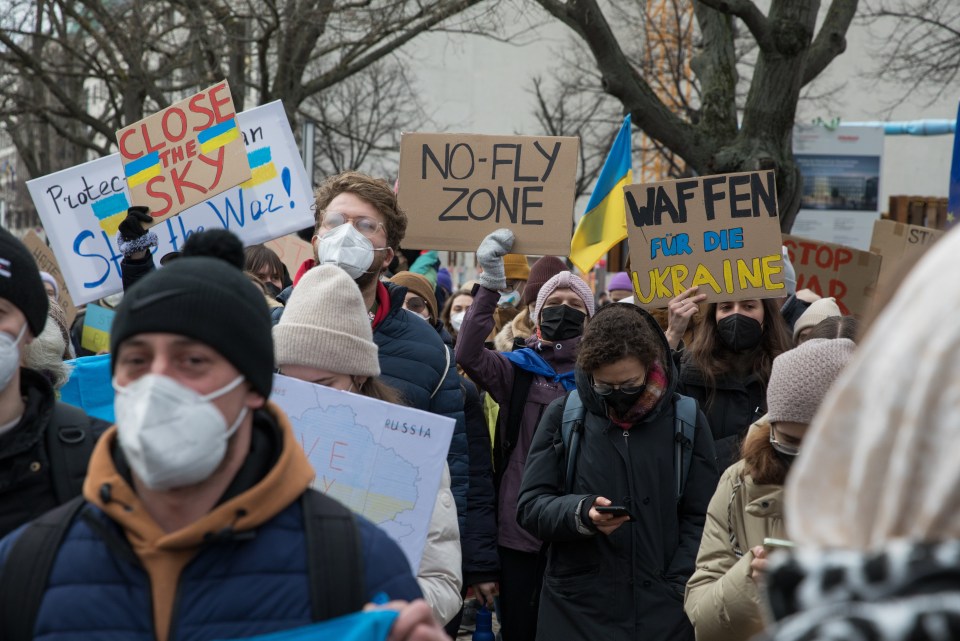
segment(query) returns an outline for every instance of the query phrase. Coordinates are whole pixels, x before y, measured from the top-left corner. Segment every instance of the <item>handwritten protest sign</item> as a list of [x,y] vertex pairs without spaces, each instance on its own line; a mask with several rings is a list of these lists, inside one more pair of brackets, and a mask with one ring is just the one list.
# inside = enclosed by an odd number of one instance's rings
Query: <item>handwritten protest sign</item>
[[881,257],[876,254],[834,244],[784,234],[783,240],[797,276],[797,290],[808,289],[822,297],[834,297],[843,315],[860,316],[867,312],[873,297],[881,268]]
[[297,439],[303,447],[317,474],[313,487],[334,498],[375,523],[397,542],[406,555],[415,575],[419,567],[454,428],[454,421],[449,418],[305,382],[276,374],[271,399],[289,416]]
[[65,279],[54,254],[36,232],[30,229],[22,239],[25,245],[34,257],[40,269],[52,275],[57,282],[59,291],[58,290],[57,302],[65,314],[67,328],[71,327],[77,313],[66,285]]
[[116,312],[98,305],[87,305],[84,318],[84,324],[81,336],[81,347],[97,354],[108,351],[111,326]]
[[294,278],[297,272],[304,261],[313,258],[314,252],[311,244],[304,241],[294,234],[290,234],[264,243],[265,246],[271,249],[276,253],[287,269],[291,278]]
[[[225,80],[211,87],[118,131],[117,139],[126,180],[133,202],[149,207],[156,224],[194,205],[250,179],[254,159],[248,160],[229,87]],[[123,217],[118,214],[111,214],[101,219],[108,233],[114,234]]]
[[[250,181],[211,198],[152,228],[159,238],[159,247],[154,254],[155,262],[168,253],[179,250],[189,234],[203,229],[224,228],[233,231],[248,245],[264,242],[313,225],[313,193],[282,105],[277,101],[237,115],[240,132],[251,165],[266,168]],[[124,215],[131,202],[119,153],[30,181],[27,185],[75,304],[90,302],[122,290],[120,263],[122,257],[117,248],[116,235],[103,228],[100,221],[112,215]]]
[[888,220],[877,220],[874,225],[870,246],[871,252],[878,254],[883,258],[879,276],[878,291],[885,291],[895,283],[896,279],[912,267],[922,256],[945,232],[940,230],[914,225],[909,225]]
[[637,304],[650,308],[664,308],[672,298],[691,286],[699,286],[699,293],[707,295],[707,302],[779,297],[784,294],[781,241],[773,171],[719,175],[626,186],[624,192],[626,203],[632,276]]
[[567,255],[573,230],[574,191],[580,139],[562,137],[493,136],[462,134],[404,134],[401,139],[401,149],[398,199],[409,220],[403,245],[408,248],[473,251],[487,234],[502,227],[511,229],[517,238],[512,251],[523,254]]

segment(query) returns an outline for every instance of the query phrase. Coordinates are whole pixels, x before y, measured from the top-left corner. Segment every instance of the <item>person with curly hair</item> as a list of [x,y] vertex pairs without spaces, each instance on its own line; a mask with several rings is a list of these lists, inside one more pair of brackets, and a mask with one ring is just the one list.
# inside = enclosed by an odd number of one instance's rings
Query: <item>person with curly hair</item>
[[[712,439],[703,412],[697,412],[690,464],[680,497],[677,489],[675,428],[678,375],[664,334],[650,314],[635,306],[618,304],[598,310],[585,329],[576,362],[576,388],[585,410],[573,479],[566,479],[568,454],[561,433],[567,399],[561,397],[547,407],[531,444],[521,484],[517,520],[529,533],[548,544],[545,579],[540,598],[537,639],[615,639],[676,640],[693,639],[693,630],[682,608],[682,594],[694,567],[708,505],[717,483],[718,473]],[[605,511],[613,505],[624,509],[621,514]]]

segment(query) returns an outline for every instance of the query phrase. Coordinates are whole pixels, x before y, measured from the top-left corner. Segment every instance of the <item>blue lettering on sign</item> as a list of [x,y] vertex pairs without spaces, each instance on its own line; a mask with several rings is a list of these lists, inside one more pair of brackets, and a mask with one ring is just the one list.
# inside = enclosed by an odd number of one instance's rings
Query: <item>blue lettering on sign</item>
[[689,237],[687,233],[682,233],[675,236],[657,237],[653,238],[650,245],[651,259],[656,258],[658,250],[662,256],[673,256],[685,254],[691,254],[692,250],[689,245]]
[[704,232],[704,251],[709,252],[719,249],[723,251],[743,248],[743,227],[717,231],[708,231]]
[[121,274],[120,267],[120,262],[123,256],[115,251],[106,232],[102,230],[100,233],[109,252],[109,257],[94,251],[89,251],[89,246],[83,246],[85,241],[89,239],[95,239],[96,235],[91,230],[83,230],[77,236],[73,244],[73,250],[76,255],[85,258],[91,258],[101,260],[105,265],[105,270],[102,275],[96,280],[82,283],[85,289],[92,289],[101,285],[109,278],[111,271],[111,264],[118,276]]

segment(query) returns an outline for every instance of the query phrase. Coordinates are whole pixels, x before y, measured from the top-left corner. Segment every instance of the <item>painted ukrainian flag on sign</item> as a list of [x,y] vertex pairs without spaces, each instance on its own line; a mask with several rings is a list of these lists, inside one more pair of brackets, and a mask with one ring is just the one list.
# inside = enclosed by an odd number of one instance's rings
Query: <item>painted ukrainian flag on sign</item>
[[158,151],[154,151],[128,163],[124,167],[125,175],[129,187],[134,187],[147,181],[154,177],[160,175],[161,169],[160,160]]
[[129,205],[126,195],[120,192],[93,202],[92,205],[93,212],[98,221],[101,228],[112,236],[117,233],[119,224],[125,219]]
[[247,154],[249,164],[251,171],[251,178],[245,182],[241,183],[241,187],[247,189],[276,178],[278,176],[275,165],[272,161],[272,154],[270,146],[256,149]]
[[239,137],[239,131],[236,122],[236,118],[225,121],[198,132],[197,139],[200,144],[201,152],[206,154],[222,147],[235,140]]
[[599,175],[598,179],[587,205],[586,212],[581,219],[572,237],[569,258],[584,273],[589,272],[604,255],[618,243],[627,238],[626,211],[622,187],[632,183],[632,160],[631,119],[628,113]]

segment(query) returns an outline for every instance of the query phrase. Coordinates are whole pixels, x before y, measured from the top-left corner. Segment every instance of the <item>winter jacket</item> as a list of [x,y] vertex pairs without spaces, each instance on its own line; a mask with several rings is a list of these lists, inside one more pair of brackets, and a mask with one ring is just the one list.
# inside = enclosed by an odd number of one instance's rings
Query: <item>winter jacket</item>
[[[57,496],[48,445],[48,434],[61,426],[54,420],[54,410],[57,404],[53,388],[43,376],[32,370],[20,368],[20,390],[25,402],[25,411],[18,424],[0,436],[0,537],[5,536],[13,530],[75,496]],[[97,438],[109,425],[102,421],[88,417],[84,438]],[[69,449],[70,456],[85,455],[93,448],[83,449],[78,446],[60,445]],[[78,461],[76,466],[81,472],[86,467]],[[80,410],[74,411],[84,417]]]
[[[485,348],[484,342],[494,325],[493,313],[499,299],[498,292],[477,286],[474,293],[474,300],[466,315],[457,341],[456,360],[473,382],[485,390],[501,406],[499,431],[501,442],[494,445],[501,448],[507,431],[506,424],[516,372],[515,366],[503,355]],[[565,394],[563,384],[538,375],[534,375],[522,414],[517,442],[504,466],[498,489],[498,513],[499,545],[522,552],[539,552],[542,543],[519,526],[515,518],[520,485],[529,447],[544,411],[551,402]],[[571,372],[574,368],[579,337],[550,346],[542,345],[532,336],[527,343],[529,347],[538,351],[557,373]]]
[[479,394],[475,385],[467,379],[462,379],[466,397],[465,410],[469,449],[470,475],[467,515],[467,529],[463,536],[463,554],[464,577],[467,585],[498,581],[500,568],[497,546],[496,497],[494,486],[489,432]]
[[741,441],[750,425],[766,414],[766,385],[757,374],[750,374],[744,377],[732,374],[717,376],[713,392],[706,386],[702,373],[687,352],[681,362],[679,391],[683,394],[695,398],[705,413],[713,436],[720,469],[725,469],[738,460]]
[[[129,474],[117,445],[116,428],[111,428],[99,441],[91,459],[84,495],[87,502],[66,533],[51,571],[49,582],[39,610],[35,631],[37,641],[116,639],[135,641],[196,641],[238,638],[302,626],[311,622],[305,535],[300,499],[315,474],[283,413],[271,405],[254,415],[250,454],[218,505],[199,521],[168,534],[152,519],[131,486]],[[383,591],[391,599],[419,598],[421,594],[399,547],[369,521],[357,517],[367,599]],[[0,542],[0,564],[4,562],[21,529]]]
[[[468,449],[464,411],[464,399],[453,357],[449,349],[430,325],[403,308],[403,304],[407,289],[389,282],[378,284],[377,298],[380,314],[385,310],[385,317],[373,326],[373,337],[377,347],[382,380],[397,390],[407,406],[453,418],[456,424],[447,459],[451,476],[451,487],[456,503],[460,530],[465,532],[469,473]],[[290,286],[279,294],[277,300],[285,304],[295,286]],[[280,321],[284,307],[272,309],[271,315],[274,325]]]
[[450,477],[448,469],[445,465],[441,483],[431,518],[426,542],[417,574],[417,581],[425,599],[430,605],[437,620],[444,624],[455,618],[462,606],[461,590],[463,583],[460,535],[455,504],[450,488]]
[[781,308],[780,312],[792,333],[796,322],[803,314],[810,305],[810,303],[797,297],[796,294],[791,294]]
[[745,470],[745,464],[742,460],[726,470],[722,476],[716,493],[711,500],[694,573],[687,585],[685,599],[685,610],[695,628],[697,641],[747,641],[763,629],[758,588],[751,576],[752,548],[763,544],[765,538],[785,538],[781,485],[757,485]]
[[120,267],[123,290],[127,291],[140,280],[155,270],[155,266],[152,253],[148,253],[143,259],[133,259],[125,257],[121,260]]
[[[693,630],[683,611],[683,589],[692,573],[703,530],[706,511],[718,479],[713,444],[704,415],[698,412],[691,464],[682,497],[677,501],[674,463],[676,454],[674,397],[677,376],[664,335],[650,315],[636,307],[662,339],[661,361],[668,370],[668,385],[654,408],[627,431],[615,426],[606,415],[605,404],[594,391],[588,373],[577,370],[577,387],[586,411],[571,494],[565,492],[566,453],[561,436],[564,398],[550,404],[531,445],[521,487],[517,517],[522,526],[549,545],[538,619],[537,639],[679,641],[693,638]],[[596,530],[586,514],[598,495],[629,509],[634,519],[607,536]]]

